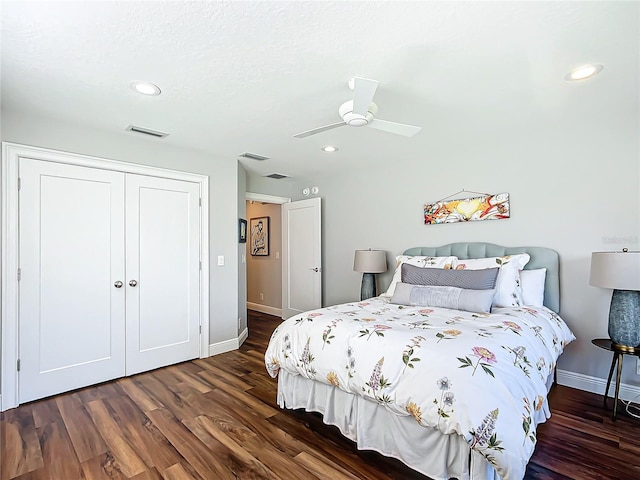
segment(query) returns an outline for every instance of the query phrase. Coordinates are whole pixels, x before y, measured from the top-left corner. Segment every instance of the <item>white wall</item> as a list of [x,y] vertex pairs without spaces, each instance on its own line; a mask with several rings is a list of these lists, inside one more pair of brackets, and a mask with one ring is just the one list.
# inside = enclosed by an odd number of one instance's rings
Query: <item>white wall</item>
[[[207,175],[210,179],[210,243],[209,247],[210,267],[210,344],[238,338],[238,313],[240,306],[238,291],[239,282],[238,212],[240,201],[244,203],[244,181],[238,178],[240,173],[236,159],[217,159],[199,152],[169,147],[160,140],[142,137],[128,132],[114,132],[98,131],[69,125],[39,117],[31,117],[12,112],[2,111],[2,141],[10,142],[96,156],[110,159]],[[217,255],[225,255],[225,266],[217,266]]]
[[249,192],[288,198],[294,197],[298,193],[298,179],[292,178],[276,179],[249,174],[247,175],[246,190]]
[[[640,250],[640,126],[637,114],[631,107],[628,116],[615,118],[567,114],[547,119],[519,119],[507,128],[460,131],[454,124],[446,137],[433,136],[430,149],[407,158],[389,157],[387,163],[337,172],[327,172],[327,176],[299,180],[291,195],[294,200],[302,198],[299,190],[304,186],[317,185],[323,198],[324,303],[328,305],[359,299],[361,274],[352,271],[354,250],[371,247],[388,251],[388,261],[407,248],[417,246],[436,246],[453,242],[482,241],[509,246],[545,246],[559,251],[561,280],[561,315],[579,338],[566,349],[558,364],[560,369],[606,379],[612,354],[591,345],[591,338],[607,337],[607,320],[611,291],[589,286],[590,255],[593,251],[629,249]],[[493,193],[508,192],[511,197],[511,219],[429,226],[423,225],[422,210],[424,203],[438,200],[462,189]],[[628,359],[624,366],[623,383],[640,386],[640,377],[635,375],[635,362]],[[392,271],[380,276],[379,290],[386,289],[392,275]],[[425,128],[419,135],[430,135],[429,128]]]

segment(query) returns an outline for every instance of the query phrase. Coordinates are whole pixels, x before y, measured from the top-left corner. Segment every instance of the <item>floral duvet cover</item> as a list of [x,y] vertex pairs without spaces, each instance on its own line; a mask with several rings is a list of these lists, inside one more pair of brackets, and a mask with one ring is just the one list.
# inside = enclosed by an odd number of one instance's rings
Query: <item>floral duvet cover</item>
[[396,305],[379,296],[368,301],[338,305],[297,315],[283,322],[273,333],[265,355],[266,368],[272,377],[276,377],[280,369],[331,385],[378,403],[397,415],[411,415],[419,425],[436,428],[443,433],[463,436],[471,448],[484,456],[504,480],[522,479],[536,443],[536,425],[550,417],[547,401],[547,381],[565,345],[576,339],[563,320],[548,308],[497,308],[490,315],[455,310]]

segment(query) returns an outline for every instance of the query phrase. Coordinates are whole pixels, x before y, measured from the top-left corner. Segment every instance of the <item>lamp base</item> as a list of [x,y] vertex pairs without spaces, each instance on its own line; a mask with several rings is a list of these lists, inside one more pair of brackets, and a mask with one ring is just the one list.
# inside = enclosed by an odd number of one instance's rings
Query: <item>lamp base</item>
[[622,290],[613,290],[609,314],[609,323],[608,328],[609,336],[613,342],[623,346],[632,347],[636,347],[640,346],[640,291]]
[[360,300],[362,301],[376,296],[376,289],[375,274],[371,273],[363,273],[361,288],[361,295]]

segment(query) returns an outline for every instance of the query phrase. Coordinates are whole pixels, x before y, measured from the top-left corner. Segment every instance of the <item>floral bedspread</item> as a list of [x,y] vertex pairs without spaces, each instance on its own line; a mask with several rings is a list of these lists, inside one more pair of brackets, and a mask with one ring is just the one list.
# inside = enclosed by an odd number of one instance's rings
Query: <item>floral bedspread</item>
[[459,434],[491,463],[504,480],[522,479],[536,443],[536,425],[549,418],[546,381],[565,345],[576,339],[563,320],[547,308],[502,308],[491,314],[482,314],[446,309],[395,305],[380,296],[365,302],[343,304],[304,313],[286,320],[274,331],[265,355],[266,368],[272,377],[276,377],[280,369],[328,384],[379,403],[395,414],[410,415],[421,425],[439,429],[443,434]]

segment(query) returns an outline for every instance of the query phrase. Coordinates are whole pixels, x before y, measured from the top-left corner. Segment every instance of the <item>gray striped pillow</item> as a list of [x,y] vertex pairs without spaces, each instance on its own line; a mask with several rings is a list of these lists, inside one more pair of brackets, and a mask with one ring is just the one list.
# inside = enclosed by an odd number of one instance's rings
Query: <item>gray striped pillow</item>
[[476,270],[462,270],[423,268],[407,264],[401,265],[401,282],[416,285],[441,286],[448,286],[466,289],[479,290],[487,290],[494,289],[499,268],[492,268]]
[[477,290],[467,289],[445,286],[433,286],[411,285],[400,282],[396,286],[394,294],[390,302],[394,304],[403,305],[414,305],[437,307],[481,313],[490,313],[493,298],[495,290]]

